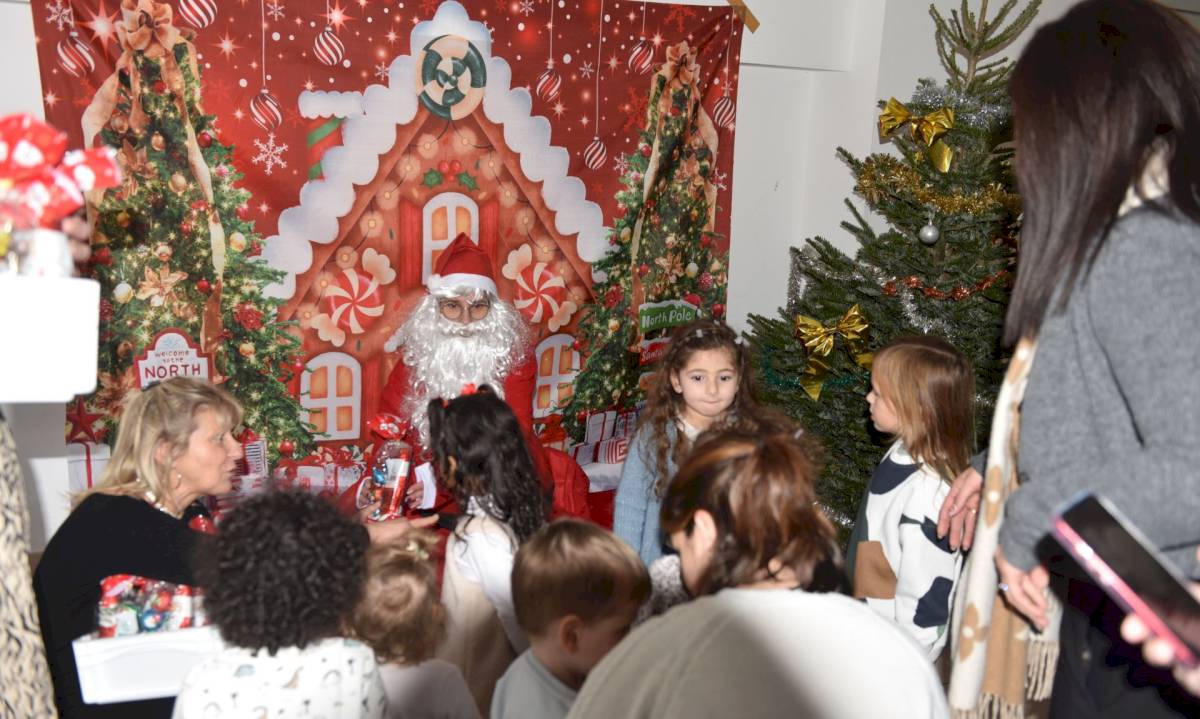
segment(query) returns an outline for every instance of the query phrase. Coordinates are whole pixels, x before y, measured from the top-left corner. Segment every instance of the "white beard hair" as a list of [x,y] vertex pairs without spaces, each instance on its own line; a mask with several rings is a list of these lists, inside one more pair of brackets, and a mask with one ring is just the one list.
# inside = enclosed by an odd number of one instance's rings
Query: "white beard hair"
[[[474,291],[450,290],[428,295],[423,298],[385,346],[386,351],[401,350],[402,360],[409,369],[410,386],[400,409],[417,431],[423,448],[430,448],[427,403],[434,398],[451,399],[459,395],[466,384],[491,385],[499,397],[504,397],[503,381],[526,353],[530,342],[529,330],[517,310],[489,293]],[[438,306],[439,298],[465,297],[472,301],[486,294],[491,301],[491,308],[484,319],[464,324],[444,318]]]

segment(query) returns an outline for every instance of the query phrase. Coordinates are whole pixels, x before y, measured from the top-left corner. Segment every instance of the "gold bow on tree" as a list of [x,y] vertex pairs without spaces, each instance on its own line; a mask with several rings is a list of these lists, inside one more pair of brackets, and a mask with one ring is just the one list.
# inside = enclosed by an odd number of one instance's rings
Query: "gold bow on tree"
[[863,368],[870,369],[873,355],[867,348],[868,323],[859,305],[855,304],[845,314],[832,325],[827,325],[814,318],[799,314],[794,318],[795,336],[803,342],[808,355],[805,371],[800,379],[801,386],[814,401],[818,400],[825,381],[831,369],[827,359],[834,349],[837,337],[841,336],[853,360]]
[[953,149],[940,138],[953,128],[955,119],[953,110],[945,107],[922,116],[915,116],[901,103],[893,97],[889,99],[879,118],[879,128],[881,137],[887,137],[897,128],[908,122],[914,140],[925,144],[928,149],[929,159],[939,171],[944,173],[949,170],[954,154]]

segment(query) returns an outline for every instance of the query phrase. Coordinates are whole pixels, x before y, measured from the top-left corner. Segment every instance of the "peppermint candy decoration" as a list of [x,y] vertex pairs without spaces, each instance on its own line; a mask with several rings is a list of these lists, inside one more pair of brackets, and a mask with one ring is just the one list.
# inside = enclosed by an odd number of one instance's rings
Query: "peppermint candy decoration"
[[75,77],[82,78],[90,75],[95,68],[95,62],[92,56],[90,47],[79,36],[76,32],[72,31],[68,36],[59,42],[57,46],[58,62],[61,68],[69,74]]
[[461,119],[469,114],[482,102],[487,79],[485,62],[481,53],[471,42],[461,36],[443,35],[429,42],[422,51],[419,61],[420,101],[431,113],[443,119]]
[[329,67],[339,64],[344,59],[345,47],[342,41],[330,27],[326,27],[317,37],[314,43],[314,53],[321,62]]
[[545,262],[538,262],[520,272],[515,281],[514,305],[532,325],[548,321],[556,315],[567,298],[567,290],[563,278],[551,272]]
[[263,130],[270,132],[277,128],[282,122],[282,113],[279,103],[264,87],[250,102],[251,113],[254,120]]
[[549,103],[555,101],[559,95],[562,85],[562,80],[560,75],[552,68],[548,68],[539,75],[535,88],[537,95],[545,102]]
[[607,151],[603,142],[596,136],[586,149],[584,153],[584,160],[587,167],[592,170],[597,170],[603,167],[607,159]]
[[327,288],[324,298],[331,320],[338,326],[355,334],[362,334],[383,312],[384,307],[378,281],[351,268],[343,270]]
[[179,0],[179,13],[183,20],[197,29],[205,28],[215,20],[217,12],[217,7],[214,0]]
[[645,74],[650,71],[653,65],[654,50],[652,45],[643,37],[633,48],[629,55],[627,65],[629,70],[640,75]]
[[732,125],[735,117],[735,104],[728,94],[724,94],[718,101],[714,107],[713,116],[713,120],[719,127],[727,129]]

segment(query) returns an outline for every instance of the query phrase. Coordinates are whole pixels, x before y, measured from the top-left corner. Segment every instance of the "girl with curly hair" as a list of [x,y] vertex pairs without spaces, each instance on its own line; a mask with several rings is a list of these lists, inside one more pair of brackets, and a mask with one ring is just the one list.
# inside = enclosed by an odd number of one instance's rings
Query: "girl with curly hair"
[[303,491],[276,491],[253,496],[229,513],[215,539],[199,557],[198,574],[206,594],[206,610],[229,648],[200,664],[190,672],[175,703],[175,718],[267,716],[383,717],[385,698],[373,650],[356,640],[343,638],[343,622],[360,598],[364,579],[364,556],[369,544],[368,532],[359,523],[341,516],[326,500]]
[[447,542],[442,597],[449,614],[447,637],[437,655],[459,666],[483,715],[487,717],[494,685],[518,654],[528,648],[528,640],[516,621],[511,592],[511,573],[516,550],[545,523],[550,503],[538,479],[519,424],[510,407],[486,384],[473,393],[450,400],[434,399],[428,405],[431,447],[439,477],[464,510]]
[[735,332],[723,324],[708,320],[698,320],[678,329],[651,385],[637,432],[632,440],[615,498],[613,532],[631,546],[648,566],[664,554],[665,540],[659,526],[659,508],[667,483],[699,434],[713,427],[725,425],[737,417],[749,415],[754,405],[750,368],[744,348],[738,342]]

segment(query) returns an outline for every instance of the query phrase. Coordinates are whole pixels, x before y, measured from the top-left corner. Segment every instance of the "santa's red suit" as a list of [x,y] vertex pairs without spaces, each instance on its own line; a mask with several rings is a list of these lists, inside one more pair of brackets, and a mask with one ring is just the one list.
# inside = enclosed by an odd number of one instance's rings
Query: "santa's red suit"
[[[587,478],[573,458],[561,451],[545,448],[534,434],[532,406],[537,377],[534,359],[531,351],[513,366],[503,380],[502,390],[505,401],[513,411],[523,431],[536,472],[548,488],[553,487],[553,516],[588,516],[587,498],[588,488]],[[380,396],[379,411],[393,414],[410,423],[404,439],[414,448],[415,464],[432,460],[431,454],[422,444],[419,433],[405,412],[406,400],[413,391],[411,369],[401,359],[392,370]],[[466,235],[460,235],[439,258],[434,278],[450,276],[460,280],[470,272],[483,276],[483,283],[491,282],[491,264],[483,265],[481,257],[486,257]],[[361,483],[370,477],[365,477],[344,493],[338,502],[345,513],[356,512],[356,499]],[[436,507],[439,511],[456,511],[449,493],[439,485]],[[495,294],[494,283],[487,289]]]

